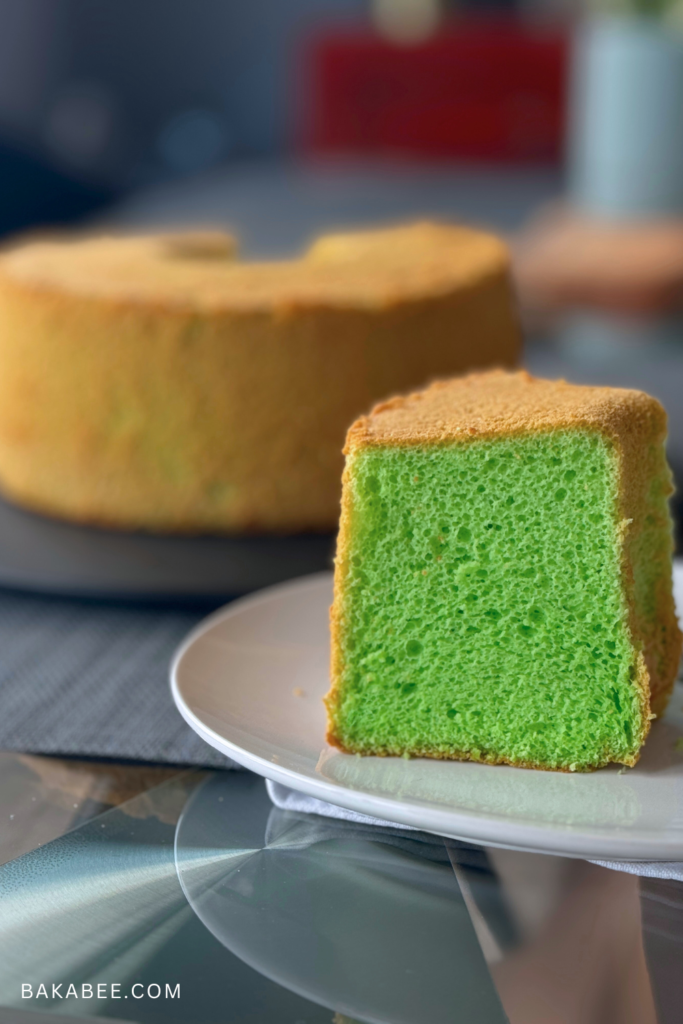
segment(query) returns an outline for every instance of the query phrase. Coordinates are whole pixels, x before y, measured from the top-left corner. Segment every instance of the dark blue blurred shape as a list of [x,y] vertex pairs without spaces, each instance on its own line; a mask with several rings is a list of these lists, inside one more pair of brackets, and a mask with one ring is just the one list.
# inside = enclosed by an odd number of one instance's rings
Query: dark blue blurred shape
[[64,224],[79,220],[111,201],[114,195],[113,191],[104,187],[83,183],[67,175],[32,155],[0,140],[0,237],[30,228]]

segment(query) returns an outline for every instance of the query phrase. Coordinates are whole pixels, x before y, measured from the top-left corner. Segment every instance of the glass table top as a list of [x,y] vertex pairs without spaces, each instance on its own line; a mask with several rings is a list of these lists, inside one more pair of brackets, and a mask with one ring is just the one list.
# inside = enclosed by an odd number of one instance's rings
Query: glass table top
[[280,810],[271,804],[263,780],[245,772],[184,771],[0,754],[0,1024],[29,1024],[58,1015],[58,1019],[249,1024],[459,1024],[671,1024],[679,1020],[683,986],[683,884],[637,877],[580,861],[471,846],[400,828],[378,828]]

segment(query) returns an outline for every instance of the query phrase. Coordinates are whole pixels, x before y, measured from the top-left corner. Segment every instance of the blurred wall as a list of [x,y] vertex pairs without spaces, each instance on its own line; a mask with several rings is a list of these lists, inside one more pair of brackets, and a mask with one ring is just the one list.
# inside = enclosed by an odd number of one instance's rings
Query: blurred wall
[[324,25],[367,19],[368,0],[163,0],[0,0],[0,139],[16,143],[75,177],[116,188],[129,187],[139,182],[199,169],[226,157],[272,155],[284,147],[291,133],[290,117],[298,56],[307,33]]
[[[192,173],[229,159],[278,156],[293,145],[296,115],[306,104],[303,58],[309,37],[333,26],[371,25],[374,0],[0,0],[0,235],[39,223],[52,223],[80,216],[123,192],[148,183]],[[484,11],[546,0],[438,0],[443,12],[473,8]],[[547,0],[561,5],[572,0]]]
[[66,47],[63,11],[53,0],[0,0],[0,132],[20,142],[28,142],[40,136],[49,99],[62,77]]

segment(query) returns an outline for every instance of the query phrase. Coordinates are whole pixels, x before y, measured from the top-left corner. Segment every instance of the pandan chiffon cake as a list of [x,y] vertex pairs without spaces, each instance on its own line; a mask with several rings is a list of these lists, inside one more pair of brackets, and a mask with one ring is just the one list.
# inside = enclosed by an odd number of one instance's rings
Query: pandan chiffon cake
[[535,380],[525,373],[491,372],[438,383],[420,393],[387,401],[353,424],[348,434],[332,613],[332,687],[327,698],[329,742],[345,751],[365,755],[398,755],[467,760],[581,772],[613,762],[635,765],[653,719],[664,712],[676,675],[682,645],[672,596],[672,544],[668,500],[672,482],[665,456],[666,415],[659,402],[640,392]]

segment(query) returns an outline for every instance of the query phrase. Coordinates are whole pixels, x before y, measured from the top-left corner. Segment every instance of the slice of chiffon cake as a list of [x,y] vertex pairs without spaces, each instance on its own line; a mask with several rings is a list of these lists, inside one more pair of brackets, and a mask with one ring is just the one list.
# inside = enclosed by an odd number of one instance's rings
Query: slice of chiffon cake
[[423,392],[387,401],[356,422],[348,433],[332,619],[332,688],[327,698],[329,741],[344,751],[367,755],[396,755],[473,760],[545,769],[588,770],[613,762],[634,765],[653,719],[664,711],[676,674],[682,645],[672,595],[670,519],[667,502],[672,483],[664,452],[666,416],[658,401],[638,391],[572,386],[499,371],[438,383]]

